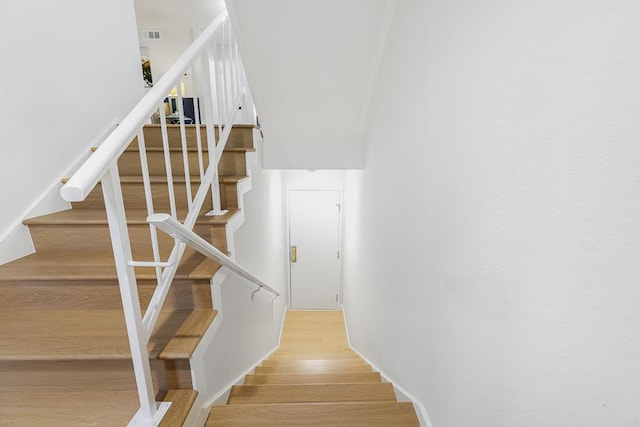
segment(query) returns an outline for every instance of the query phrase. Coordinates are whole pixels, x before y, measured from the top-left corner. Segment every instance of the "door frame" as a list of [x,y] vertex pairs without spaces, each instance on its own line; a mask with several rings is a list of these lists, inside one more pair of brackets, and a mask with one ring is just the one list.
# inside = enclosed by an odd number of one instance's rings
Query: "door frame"
[[[336,304],[336,310],[342,310],[343,290],[343,235],[342,233],[344,208],[343,191],[342,189],[334,187],[321,188],[315,187],[302,187],[298,188],[286,188],[286,248],[287,278],[288,300],[288,306],[290,310],[296,310],[292,308],[292,288],[291,273],[290,250],[290,192],[295,191],[306,191],[310,192],[325,191],[334,191],[338,193],[340,208],[338,218],[338,230],[339,252],[340,253],[338,265],[339,270],[338,291],[338,300]],[[326,310],[315,310],[318,311],[328,311]]]

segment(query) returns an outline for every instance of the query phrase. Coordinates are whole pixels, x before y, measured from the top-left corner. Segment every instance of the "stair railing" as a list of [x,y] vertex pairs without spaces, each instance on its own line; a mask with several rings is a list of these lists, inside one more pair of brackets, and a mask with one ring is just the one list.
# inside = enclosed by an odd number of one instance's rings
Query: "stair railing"
[[280,293],[263,282],[239,264],[192,231],[176,220],[168,214],[154,214],[147,217],[147,222],[158,228],[177,240],[196,250],[209,258],[217,261],[224,267],[244,278],[257,286],[256,293],[262,289],[266,290],[274,295],[274,299],[278,297]]
[[[239,110],[246,106],[245,94],[246,80],[226,11],[213,20],[157,83],[150,90],[61,189],[61,196],[68,202],[80,202],[85,200],[97,184],[101,185],[111,240],[140,403],[140,408],[129,425],[157,426],[171,404],[156,402],[147,346],[159,314],[186,248],[185,242],[177,238],[167,261],[161,261],[156,225],[149,224],[153,261],[134,261],[127,223],[121,180],[118,169],[118,159],[133,142],[137,140],[147,215],[155,215],[153,189],[158,183],[150,178],[143,128],[155,111],[159,116],[165,165],[166,183],[172,221],[191,234],[208,194],[212,195],[211,215],[223,214],[218,181],[218,165]],[[184,107],[183,75],[189,72],[194,77],[194,117],[200,184],[194,196],[192,192]],[[167,120],[175,120],[179,126],[184,172],[187,212],[180,223],[175,193],[176,181],[172,170]],[[153,268],[158,283],[143,317],[137,288],[136,269]],[[178,110],[168,117],[165,111],[165,102],[173,91],[176,97]],[[208,168],[204,167],[202,127],[204,130],[208,152]],[[202,99],[204,123],[200,121],[200,99]],[[216,141],[216,123],[218,137]]]

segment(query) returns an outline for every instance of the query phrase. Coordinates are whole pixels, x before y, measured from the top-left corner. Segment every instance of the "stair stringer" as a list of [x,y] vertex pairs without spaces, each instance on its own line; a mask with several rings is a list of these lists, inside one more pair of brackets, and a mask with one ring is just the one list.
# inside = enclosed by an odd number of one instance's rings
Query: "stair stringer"
[[[216,271],[211,279],[211,294],[213,307],[218,313],[216,317],[201,340],[190,359],[191,373],[193,388],[199,393],[183,425],[185,427],[199,427],[204,425],[213,401],[218,400],[221,396],[204,396],[200,391],[206,389],[205,368],[206,364],[205,355],[210,346],[215,345],[215,336],[224,319],[224,304],[222,296],[221,287],[231,273],[224,266]],[[239,212],[230,219],[225,225],[225,234],[227,247],[231,258],[235,259],[234,233],[241,227],[245,220],[244,209],[244,195],[252,190],[252,180],[249,166],[256,163],[256,152],[246,152],[245,157],[248,178],[236,183],[237,193],[237,199]],[[277,349],[277,345],[263,357],[246,373],[239,377],[238,381],[242,381],[246,374],[252,372],[262,361],[270,356]],[[225,393],[229,392],[237,381],[225,388]]]

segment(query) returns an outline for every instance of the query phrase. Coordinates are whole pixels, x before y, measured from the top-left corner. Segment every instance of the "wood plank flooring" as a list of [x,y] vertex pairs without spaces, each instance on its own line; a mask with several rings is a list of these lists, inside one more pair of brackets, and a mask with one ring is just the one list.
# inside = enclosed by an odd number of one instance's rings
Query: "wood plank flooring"
[[381,377],[353,351],[348,347],[342,311],[289,311],[286,315],[282,339],[278,351],[256,368],[254,373],[245,378],[244,384],[232,388],[226,405],[212,407],[206,427],[282,426],[311,427],[326,426],[347,427],[420,426],[412,403],[397,403],[392,384],[382,382]]

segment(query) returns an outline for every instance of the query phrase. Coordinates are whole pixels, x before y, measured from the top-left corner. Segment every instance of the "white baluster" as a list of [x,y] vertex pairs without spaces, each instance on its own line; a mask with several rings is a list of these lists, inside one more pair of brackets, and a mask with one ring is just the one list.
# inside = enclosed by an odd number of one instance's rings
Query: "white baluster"
[[193,201],[192,197],[190,173],[188,153],[185,125],[184,108],[182,96],[181,81],[179,80],[176,85],[177,91],[177,100],[179,115],[179,121],[183,160],[185,180],[187,203],[188,208],[190,209]]
[[[140,128],[137,138],[138,140],[138,149],[140,157],[142,175],[148,216],[154,214],[153,200],[148,165],[148,161],[144,136],[143,128]],[[158,243],[157,231],[154,226],[150,226],[150,233],[154,262],[156,263],[160,262],[159,244]],[[162,270],[158,265],[155,269],[157,278],[159,281]]]
[[221,198],[219,184],[219,180],[216,155],[215,126],[214,111],[214,106],[211,70],[209,60],[209,56],[206,52],[201,58],[203,73],[203,78],[205,98],[206,119],[207,127],[206,125],[209,161],[209,167],[214,169],[214,175],[211,187],[213,210],[207,213],[207,215],[221,215],[227,212],[221,209]]
[[115,161],[104,174],[101,182],[115,262],[123,306],[124,313],[138,393],[141,407],[139,416],[143,420],[147,420],[150,426],[156,414],[157,410],[147,348],[147,341],[144,334],[141,312],[134,268],[128,264],[132,259],[131,249],[117,164]]
[[168,192],[171,212],[172,217],[177,218],[177,212],[175,198],[173,176],[172,171],[170,147],[168,137],[166,118],[164,110],[164,102],[160,108],[161,131],[165,165],[167,177]]

